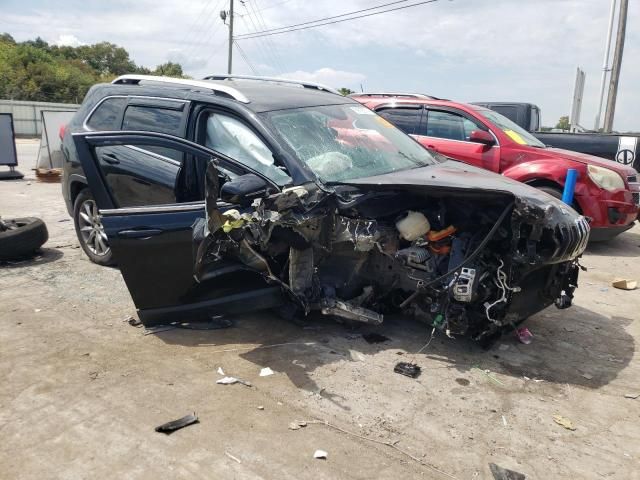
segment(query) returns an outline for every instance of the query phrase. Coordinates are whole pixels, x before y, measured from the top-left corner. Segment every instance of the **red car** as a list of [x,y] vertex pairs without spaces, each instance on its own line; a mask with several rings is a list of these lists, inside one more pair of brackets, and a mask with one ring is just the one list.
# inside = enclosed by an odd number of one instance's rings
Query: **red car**
[[510,120],[496,112],[480,106],[438,99],[420,94],[363,94],[350,95],[414,138],[425,147],[446,156],[495,172],[536,187],[556,197],[561,198],[568,169],[576,169],[578,173],[573,206],[579,213],[591,218],[591,241],[607,240],[631,228],[638,215],[640,200],[640,184],[637,179],[637,173],[633,168],[597,157],[571,151],[547,147],[532,135]]

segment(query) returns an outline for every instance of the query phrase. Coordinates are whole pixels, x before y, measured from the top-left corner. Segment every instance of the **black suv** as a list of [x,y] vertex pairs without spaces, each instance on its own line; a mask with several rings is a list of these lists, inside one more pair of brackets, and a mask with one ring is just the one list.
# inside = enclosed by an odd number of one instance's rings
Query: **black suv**
[[64,165],[63,193],[84,251],[98,264],[117,262],[143,322],[148,325],[192,318],[263,308],[276,308],[283,314],[299,318],[314,310],[347,322],[381,323],[386,312],[401,311],[449,332],[487,338],[555,302],[559,308],[569,307],[577,283],[578,259],[587,244],[589,228],[584,218],[556,199],[516,181],[432,154],[372,111],[331,89],[314,84],[266,78],[219,76],[194,81],[126,74],[111,83],[93,86],[63,137]]

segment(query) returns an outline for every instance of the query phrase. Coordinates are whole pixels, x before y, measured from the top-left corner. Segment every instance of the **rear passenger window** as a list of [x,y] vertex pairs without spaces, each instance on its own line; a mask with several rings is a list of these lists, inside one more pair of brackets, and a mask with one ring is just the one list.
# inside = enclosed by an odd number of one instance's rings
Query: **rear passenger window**
[[417,134],[422,112],[422,108],[390,108],[376,112],[381,116],[407,134]]
[[180,129],[182,116],[182,111],[165,109],[156,107],[130,105],[125,112],[122,128],[124,130],[135,130],[150,131],[171,134],[179,137],[181,133]]
[[[149,131],[163,133],[181,137],[182,133],[181,129],[182,111],[167,109],[158,107],[146,106],[129,105],[125,112],[121,130],[128,130]],[[147,146],[145,149],[178,161],[182,160],[182,155],[178,152],[174,150],[159,147]]]
[[93,130],[104,131],[112,131],[119,130],[122,116],[122,112],[127,101],[127,98],[107,98],[96,108],[87,122],[87,126]]

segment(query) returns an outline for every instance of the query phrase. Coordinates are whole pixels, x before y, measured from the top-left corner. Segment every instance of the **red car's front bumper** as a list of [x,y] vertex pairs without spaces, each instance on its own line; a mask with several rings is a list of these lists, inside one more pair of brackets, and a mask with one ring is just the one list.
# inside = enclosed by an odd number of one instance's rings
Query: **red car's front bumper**
[[638,217],[640,192],[624,189],[609,191],[599,189],[597,196],[592,192],[588,195],[581,195],[577,193],[575,199],[579,205],[584,215],[591,218],[591,239],[596,241],[609,239],[631,228]]

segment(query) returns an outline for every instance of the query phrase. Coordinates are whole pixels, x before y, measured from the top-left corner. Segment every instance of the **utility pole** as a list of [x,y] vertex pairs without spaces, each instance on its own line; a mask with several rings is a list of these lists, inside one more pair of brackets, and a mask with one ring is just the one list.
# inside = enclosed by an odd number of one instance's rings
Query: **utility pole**
[[610,133],[612,129],[614,117],[618,86],[622,61],[626,30],[626,25],[628,5],[628,0],[621,0],[620,7],[617,34],[611,75],[603,129],[605,133]]
[[600,122],[604,97],[605,86],[606,84],[607,74],[609,71],[609,57],[613,26],[615,14],[616,0],[611,0],[611,3],[605,48],[601,81],[599,100],[599,104],[595,120],[594,129],[597,132],[600,126]]
[[224,10],[220,11],[220,17],[226,25],[227,18],[229,19],[228,30],[229,28],[228,39],[228,65],[227,72],[230,76],[232,73],[233,43],[233,36],[234,14],[234,0],[230,0],[230,6],[228,11]]

